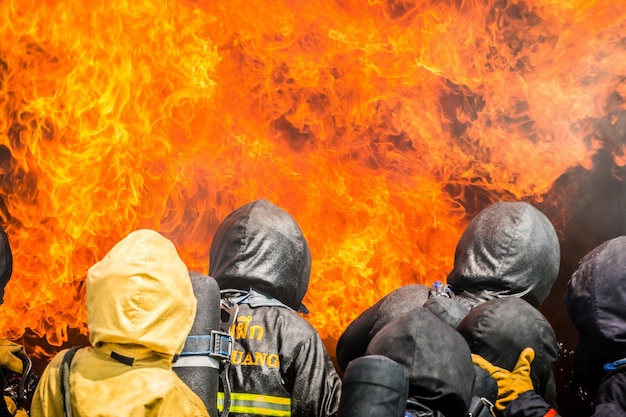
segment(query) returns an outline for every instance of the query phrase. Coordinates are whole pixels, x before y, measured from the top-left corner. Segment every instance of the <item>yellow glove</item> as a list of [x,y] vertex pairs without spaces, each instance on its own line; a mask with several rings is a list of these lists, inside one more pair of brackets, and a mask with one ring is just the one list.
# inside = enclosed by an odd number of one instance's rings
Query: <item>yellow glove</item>
[[7,408],[7,409],[11,415],[15,415],[16,411],[17,411],[17,407],[13,400],[8,396],[4,396],[4,400],[6,404]]
[[28,413],[22,408],[18,408],[14,402],[10,397],[4,395],[4,399],[7,406],[7,409],[12,416],[19,417],[28,417]]
[[25,355],[25,351],[24,347],[18,344],[12,342],[6,339],[0,339],[0,368],[9,370],[18,374],[22,374],[23,370],[23,363],[20,357]]
[[498,397],[495,406],[497,410],[503,411],[509,403],[525,392],[534,390],[533,384],[530,376],[531,364],[535,357],[535,353],[533,349],[529,347],[523,350],[520,354],[517,363],[512,371],[495,366],[481,356],[472,353],[472,358],[474,363],[487,371],[496,380],[498,388]]

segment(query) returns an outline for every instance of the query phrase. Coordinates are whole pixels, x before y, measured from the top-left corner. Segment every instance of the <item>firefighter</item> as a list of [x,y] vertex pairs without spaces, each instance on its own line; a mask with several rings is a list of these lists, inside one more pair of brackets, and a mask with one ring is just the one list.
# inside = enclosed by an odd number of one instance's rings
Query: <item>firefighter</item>
[[[27,411],[31,397],[37,382],[37,377],[32,370],[32,362],[26,353],[25,348],[21,345],[7,339],[0,339],[0,376],[2,383],[5,401],[0,403],[0,417],[13,416],[28,416]],[[11,247],[6,232],[0,227],[0,304],[4,303],[4,289],[11,277],[13,260]]]
[[343,370],[351,360],[362,355],[372,337],[393,318],[417,306],[424,306],[454,328],[474,306],[491,299],[506,297],[520,297],[536,307],[540,306],[549,293],[558,275],[560,263],[560,248],[556,231],[547,217],[533,206],[525,202],[513,202],[498,202],[482,210],[468,225],[462,234],[455,249],[454,264],[445,284],[437,281],[430,287],[420,284],[411,284],[398,288],[361,313],[344,331],[338,341],[336,351],[338,364]]
[[[460,334],[426,308],[418,307],[396,317],[388,323],[373,337],[366,350],[365,358],[371,355],[382,355],[405,367],[408,371],[408,399],[404,405],[409,415],[426,416],[464,417],[470,407],[473,394],[475,372],[469,347]],[[380,400],[354,391],[353,395],[366,404]],[[384,378],[380,378],[373,382],[380,384]]]
[[62,350],[46,367],[34,394],[31,410],[32,417],[102,417],[125,416],[131,417],[164,416],[208,417],[208,412],[202,401],[172,370],[174,360],[181,351],[194,321],[196,302],[188,269],[179,256],[173,243],[155,231],[139,230],[131,233],[115,245],[104,258],[89,269],[86,278],[86,304],[90,346]]
[[[503,411],[515,397],[509,385],[498,380],[499,372],[506,370],[513,372],[527,369],[530,377],[529,384],[523,387],[523,391],[534,391],[546,400],[546,409],[554,405],[552,394],[553,375],[552,369],[558,357],[560,349],[554,330],[546,318],[534,307],[519,297],[505,297],[484,302],[473,308],[457,327],[458,332],[465,338],[472,352],[474,362],[490,373],[499,384],[499,391],[495,406],[498,411]],[[550,400],[551,406],[547,405]],[[493,371],[497,368],[498,372]]]
[[[535,353],[533,348],[527,347],[521,351],[517,360],[511,369],[497,366],[486,360],[479,355],[473,355],[474,362],[484,368],[497,381],[498,389],[498,398],[496,402],[494,416],[505,417],[559,417],[557,411],[549,405],[541,395],[535,391],[531,373]],[[615,417],[618,415],[610,415]]]
[[[529,203],[519,201],[515,202],[498,202],[484,209],[468,224],[457,243],[454,259],[454,265],[446,281],[455,295],[455,300],[471,309],[489,300],[510,297],[521,298],[535,308],[539,308],[550,292],[558,276],[560,264],[560,246],[557,234],[552,224],[545,215]],[[543,395],[550,404],[554,404],[556,400],[556,386],[552,371]]]
[[566,287],[563,298],[568,313],[579,334],[579,339],[575,351],[573,366],[574,374],[574,382],[594,398],[594,417],[617,416],[626,416],[626,308],[626,236],[620,236],[604,242],[592,250],[580,260],[577,270],[572,275]]
[[405,366],[385,356],[372,354],[359,357],[349,363],[343,375],[342,382],[342,393],[339,406],[338,417],[405,417],[409,390],[409,372]]
[[397,316],[424,304],[429,298],[429,287],[421,284],[410,284],[399,288],[389,293],[363,312],[354,320],[348,326],[339,337],[336,348],[336,357],[339,368],[344,371],[349,363],[356,358],[363,356],[372,338],[387,324]]
[[290,214],[266,200],[260,199],[246,204],[230,213],[219,226],[211,243],[209,275],[216,279],[222,291],[224,327],[230,329],[234,341],[230,364],[223,372],[227,378],[217,403],[223,415],[227,413],[232,416],[262,416],[323,417],[336,415],[341,391],[341,381],[318,333],[301,315],[309,312],[302,302],[307,290],[311,269],[311,257],[308,244],[299,226]]
[[[579,333],[579,339],[575,351],[573,367],[575,387],[583,390],[593,398],[593,408],[592,417],[614,417],[626,415],[626,314],[624,308],[626,301],[626,236],[619,236],[602,243],[583,257],[567,284],[563,298],[569,316]],[[526,388],[529,380],[526,372],[506,373],[494,367],[493,372],[498,373],[502,384],[508,385],[510,401],[503,413],[503,417],[554,417],[559,415],[535,392]]]
[[535,307],[539,307],[547,297],[558,275],[560,264],[560,248],[557,234],[549,219],[535,207],[525,202],[498,202],[482,210],[468,225],[462,234],[455,249],[454,266],[446,281],[456,296],[456,299],[470,308],[490,299],[514,296],[522,298]]

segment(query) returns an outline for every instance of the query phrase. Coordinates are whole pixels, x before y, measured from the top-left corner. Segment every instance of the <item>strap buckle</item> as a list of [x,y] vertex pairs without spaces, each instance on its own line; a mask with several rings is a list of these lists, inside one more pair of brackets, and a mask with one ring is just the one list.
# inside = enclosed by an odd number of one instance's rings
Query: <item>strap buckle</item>
[[232,353],[233,347],[233,342],[232,338],[229,333],[221,331],[213,330],[211,332],[211,350],[209,355],[220,359],[224,361],[230,361]]
[[[184,348],[180,355],[181,358],[188,357],[207,357],[215,359],[219,361],[229,361],[232,354],[233,346],[232,336],[228,333],[212,329],[210,335],[191,335],[187,337]],[[183,363],[190,363],[186,359]]]
[[446,284],[439,280],[436,280],[432,285],[429,291],[429,298],[437,296],[441,296],[449,298],[453,298],[454,294],[453,293],[450,285]]

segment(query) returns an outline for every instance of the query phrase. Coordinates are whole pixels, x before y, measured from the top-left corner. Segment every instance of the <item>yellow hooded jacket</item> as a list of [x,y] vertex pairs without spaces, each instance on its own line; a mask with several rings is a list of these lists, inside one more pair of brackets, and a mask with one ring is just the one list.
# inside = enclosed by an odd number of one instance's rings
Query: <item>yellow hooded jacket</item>
[[[195,317],[196,301],[187,267],[180,258],[173,243],[155,231],[141,230],[131,233],[112,248],[104,258],[89,269],[86,280],[86,301],[90,346],[77,350],[70,367],[70,392],[74,417],[168,416],[209,417],[202,400],[172,371],[174,357],[181,352]],[[60,371],[61,362],[66,351],[62,351],[52,360],[43,373],[34,395],[30,411],[32,417],[63,417]]]

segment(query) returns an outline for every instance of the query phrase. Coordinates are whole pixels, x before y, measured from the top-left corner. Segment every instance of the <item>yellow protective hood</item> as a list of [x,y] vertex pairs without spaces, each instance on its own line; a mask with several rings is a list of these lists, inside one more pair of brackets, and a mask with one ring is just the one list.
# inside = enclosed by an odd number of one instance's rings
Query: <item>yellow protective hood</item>
[[173,243],[155,231],[149,230],[139,230],[133,232],[114,246],[104,258],[89,269],[86,280],[86,303],[90,343],[94,346],[103,343],[112,343],[121,345],[143,347],[162,355],[170,356],[180,353],[194,320],[197,301],[194,294],[188,270],[179,256]]

